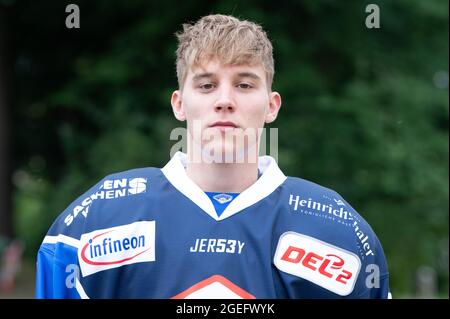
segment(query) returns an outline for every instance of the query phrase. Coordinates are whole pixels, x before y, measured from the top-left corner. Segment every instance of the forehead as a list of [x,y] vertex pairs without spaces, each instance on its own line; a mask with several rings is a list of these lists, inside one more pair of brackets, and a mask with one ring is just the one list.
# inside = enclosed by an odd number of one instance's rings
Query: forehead
[[187,76],[187,80],[191,80],[195,77],[206,74],[212,76],[218,77],[227,76],[241,76],[254,74],[263,82],[265,78],[265,73],[262,64],[254,64],[256,65],[244,64],[234,65],[224,64],[217,60],[213,59],[205,62],[200,65],[193,65],[189,70]]

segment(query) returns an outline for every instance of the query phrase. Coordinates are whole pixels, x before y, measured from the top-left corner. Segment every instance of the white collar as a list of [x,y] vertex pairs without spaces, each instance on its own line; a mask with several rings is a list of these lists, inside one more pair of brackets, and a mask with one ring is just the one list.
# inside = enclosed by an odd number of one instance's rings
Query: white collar
[[258,162],[258,168],[262,174],[258,180],[238,196],[226,208],[219,218],[217,215],[215,209],[211,201],[204,191],[188,177],[185,170],[187,159],[187,154],[180,152],[176,152],[172,158],[161,170],[165,176],[172,185],[214,219],[218,221],[225,219],[256,203],[269,195],[285,181],[287,177],[282,172],[279,168],[274,158],[267,156],[260,156]]

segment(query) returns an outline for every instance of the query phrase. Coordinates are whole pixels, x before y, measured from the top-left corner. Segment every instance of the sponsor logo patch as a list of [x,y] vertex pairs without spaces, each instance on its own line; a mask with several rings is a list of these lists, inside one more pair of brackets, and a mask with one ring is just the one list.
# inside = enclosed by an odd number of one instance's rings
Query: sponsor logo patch
[[147,186],[147,178],[134,178],[130,179],[122,178],[124,179],[106,180],[104,181],[95,192],[82,199],[65,218],[64,223],[68,226],[72,223],[75,218],[80,214],[86,218],[89,212],[89,209],[93,202],[97,200],[109,200],[129,196],[145,193]]
[[231,201],[233,198],[234,197],[228,194],[218,194],[212,197],[221,204],[224,204]]
[[148,262],[155,261],[155,221],[141,221],[127,225],[98,230],[81,235],[80,246],[78,250],[78,255],[81,271],[83,276],[87,276],[101,271],[141,262]]
[[[293,211],[299,210],[302,212],[307,211],[317,213],[332,219],[337,218],[344,221],[353,220],[352,214],[345,208],[346,206],[342,200],[338,200],[334,199],[335,206],[333,206],[333,202],[328,197],[324,197],[331,201],[326,204],[321,201],[317,201],[310,198],[302,198],[298,195],[294,196],[293,194],[290,194],[289,200],[288,204],[292,207]],[[340,207],[334,207],[338,205]]]
[[358,238],[361,245],[362,246],[358,245],[359,248],[363,254],[362,257],[369,256],[369,255],[374,256],[374,252],[372,251],[370,243],[371,241],[368,235],[367,236],[360,227],[357,221],[354,221],[353,226],[355,233]]
[[361,266],[361,262],[358,256],[348,251],[306,235],[293,232],[286,232],[280,236],[276,252],[274,258],[274,264],[280,270],[286,273],[302,278],[320,286],[337,294],[343,296],[349,295],[353,291]]

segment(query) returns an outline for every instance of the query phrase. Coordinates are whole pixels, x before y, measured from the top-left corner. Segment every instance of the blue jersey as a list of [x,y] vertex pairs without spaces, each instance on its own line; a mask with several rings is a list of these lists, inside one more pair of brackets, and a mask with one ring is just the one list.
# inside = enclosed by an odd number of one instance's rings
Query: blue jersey
[[[310,298],[387,298],[389,293],[388,270],[382,247],[374,232],[364,219],[336,192],[300,178],[285,177],[272,157],[264,156],[259,159],[260,177],[253,185],[235,197],[219,215],[215,210],[214,202],[185,174],[186,155],[179,152],[162,168],[140,168],[107,176],[70,205],[54,222],[43,241],[38,253],[36,297],[41,298]],[[217,197],[224,202],[228,196],[224,195]]]

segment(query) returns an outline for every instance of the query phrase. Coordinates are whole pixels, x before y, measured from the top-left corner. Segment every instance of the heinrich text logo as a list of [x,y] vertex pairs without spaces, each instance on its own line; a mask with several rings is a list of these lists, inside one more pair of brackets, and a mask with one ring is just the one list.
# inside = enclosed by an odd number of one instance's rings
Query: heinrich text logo
[[342,206],[338,209],[334,207],[332,203],[326,204],[322,202],[315,201],[310,198],[306,199],[301,197],[297,195],[290,194],[289,200],[289,204],[295,212],[300,208],[317,211],[318,212],[324,213],[330,216],[334,216],[346,220],[353,220],[353,217],[351,213],[345,209],[344,210],[345,205],[343,201],[334,199],[337,206]]

